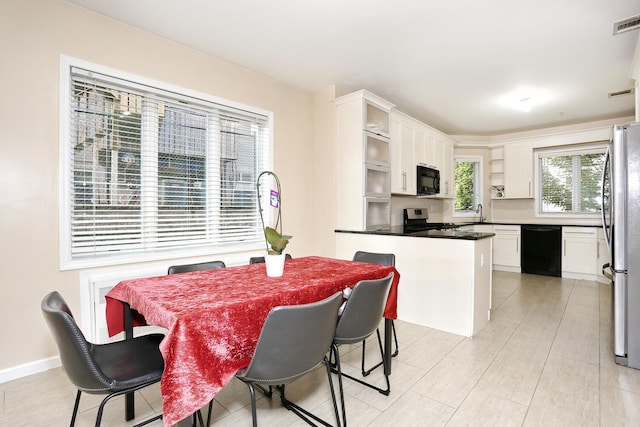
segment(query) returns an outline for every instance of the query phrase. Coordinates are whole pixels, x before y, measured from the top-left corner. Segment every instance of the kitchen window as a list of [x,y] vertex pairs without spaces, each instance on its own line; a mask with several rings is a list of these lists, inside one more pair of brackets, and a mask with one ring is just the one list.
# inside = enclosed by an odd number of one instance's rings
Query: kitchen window
[[272,120],[270,113],[157,82],[64,57],[61,90],[61,243],[61,267],[70,268],[116,264],[182,256],[229,252],[234,249],[255,249],[261,247],[263,236],[256,198],[255,184],[258,173],[269,168],[271,157],[270,129]]
[[473,156],[459,156],[455,158],[455,169],[454,173],[455,189],[455,203],[454,216],[473,216],[477,215],[476,209],[482,200],[482,158]]
[[578,215],[582,216],[599,215],[601,210],[601,182],[604,163],[605,147],[601,145],[593,145],[573,149],[541,151],[536,154],[536,166],[539,185],[538,186],[537,202],[538,212],[544,214],[567,215]]

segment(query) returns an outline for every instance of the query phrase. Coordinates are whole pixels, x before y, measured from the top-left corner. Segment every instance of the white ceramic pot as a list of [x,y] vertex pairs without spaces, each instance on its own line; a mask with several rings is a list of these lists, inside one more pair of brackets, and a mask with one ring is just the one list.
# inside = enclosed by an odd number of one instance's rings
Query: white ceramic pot
[[276,254],[274,255],[268,254],[265,256],[265,260],[267,276],[272,277],[279,277],[283,275],[285,260],[285,254]]

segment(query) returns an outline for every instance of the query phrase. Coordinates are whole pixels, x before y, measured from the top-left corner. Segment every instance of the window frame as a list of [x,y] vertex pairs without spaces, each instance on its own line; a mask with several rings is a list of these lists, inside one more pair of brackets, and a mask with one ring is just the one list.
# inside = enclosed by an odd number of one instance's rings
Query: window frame
[[453,165],[454,183],[453,215],[453,217],[461,218],[470,218],[480,215],[475,210],[457,211],[455,205],[456,205],[455,200],[456,195],[455,190],[455,173],[456,165],[457,161],[466,162],[478,163],[477,180],[475,183],[477,190],[477,201],[481,204],[484,199],[483,180],[483,157],[479,155],[458,155],[454,157]]
[[[227,107],[266,117],[265,145],[262,147],[265,169],[270,170],[273,164],[273,112],[182,87],[75,58],[60,55],[59,141],[58,205],[59,223],[59,261],[61,270],[66,270],[117,265],[183,257],[193,257],[264,249],[264,243],[260,241],[243,243],[235,243],[218,246],[202,245],[153,251],[147,250],[139,252],[80,258],[72,258],[72,201],[73,193],[70,189],[73,176],[71,165],[73,155],[70,142],[72,129],[71,122],[71,76],[73,66],[131,82],[133,86],[142,85],[194,99]],[[265,221],[269,220],[269,212],[265,212]],[[262,171],[256,169],[256,176]]]
[[601,217],[601,212],[587,213],[565,212],[542,212],[542,197],[543,185],[541,173],[541,158],[548,157],[553,157],[572,156],[600,152],[605,153],[607,146],[607,141],[605,141],[583,144],[578,144],[575,146],[557,146],[541,148],[534,151],[534,170],[535,194],[534,198],[535,210],[535,216],[542,218],[584,219],[593,219]]

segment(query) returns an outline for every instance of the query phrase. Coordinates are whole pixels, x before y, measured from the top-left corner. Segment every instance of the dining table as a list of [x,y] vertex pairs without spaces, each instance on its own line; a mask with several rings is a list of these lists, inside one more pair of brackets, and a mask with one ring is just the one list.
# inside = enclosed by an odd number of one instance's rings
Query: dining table
[[[386,374],[391,374],[391,323],[397,316],[397,295],[400,276],[395,267],[315,256],[287,259],[282,277],[270,277],[266,275],[264,264],[243,265],[219,269],[125,280],[120,282],[106,294],[106,319],[110,337],[125,330],[127,337],[131,337],[133,326],[147,324],[166,328],[167,332],[160,345],[165,364],[160,386],[162,401],[164,426],[171,426],[186,418],[207,404],[233,377],[236,372],[249,364],[263,325],[270,310],[277,306],[305,304],[321,300],[355,285],[362,280],[381,279],[393,272],[393,279],[383,315],[385,320],[383,368]],[[130,396],[127,419],[133,418],[133,397]]]

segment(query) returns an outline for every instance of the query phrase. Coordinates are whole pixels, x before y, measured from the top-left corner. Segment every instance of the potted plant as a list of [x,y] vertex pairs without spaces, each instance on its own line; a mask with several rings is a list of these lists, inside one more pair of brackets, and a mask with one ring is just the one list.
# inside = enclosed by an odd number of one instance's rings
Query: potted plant
[[[256,186],[259,211],[264,231],[267,254],[265,256],[265,264],[268,277],[281,277],[284,271],[285,257],[284,251],[292,236],[282,234],[281,203],[281,191],[279,179],[272,171],[264,171],[258,177]],[[263,211],[261,203],[260,180],[264,175],[272,175],[276,183],[277,190],[271,190],[270,197],[270,206],[278,210],[277,211],[275,227],[264,226],[264,222]]]

